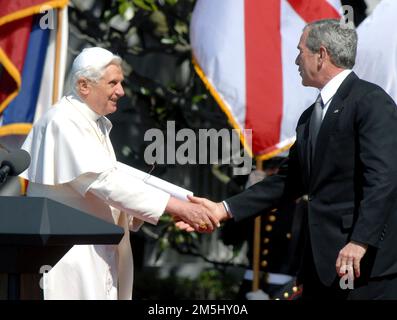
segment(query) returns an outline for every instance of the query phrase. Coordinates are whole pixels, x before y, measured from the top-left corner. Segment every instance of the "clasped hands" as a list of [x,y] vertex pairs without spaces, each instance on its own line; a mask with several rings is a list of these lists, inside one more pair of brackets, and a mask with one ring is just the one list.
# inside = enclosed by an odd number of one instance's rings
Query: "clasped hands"
[[228,215],[222,203],[216,203],[207,199],[192,196],[188,196],[189,202],[178,203],[176,210],[168,210],[175,222],[176,227],[181,230],[189,232],[196,231],[202,233],[208,233],[213,232],[216,228],[220,226],[220,222],[227,219]]

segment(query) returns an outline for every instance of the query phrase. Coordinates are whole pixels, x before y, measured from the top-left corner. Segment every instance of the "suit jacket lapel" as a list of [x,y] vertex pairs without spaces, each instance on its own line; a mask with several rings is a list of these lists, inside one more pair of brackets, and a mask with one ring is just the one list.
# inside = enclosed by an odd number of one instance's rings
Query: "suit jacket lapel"
[[318,134],[316,144],[314,157],[310,173],[310,189],[313,191],[318,181],[319,176],[323,162],[323,158],[327,149],[328,144],[331,133],[333,130],[344,107],[344,100],[348,94],[354,81],[358,78],[353,71],[342,83],[332,99],[331,103],[327,111]]

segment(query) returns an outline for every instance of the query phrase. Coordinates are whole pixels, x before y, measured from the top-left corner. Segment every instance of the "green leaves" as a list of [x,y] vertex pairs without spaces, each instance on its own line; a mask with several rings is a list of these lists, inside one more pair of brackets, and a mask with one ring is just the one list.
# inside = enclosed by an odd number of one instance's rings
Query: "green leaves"
[[177,4],[178,0],[166,0],[166,3],[170,5],[174,5]]
[[156,4],[156,0],[118,0],[119,4],[118,9],[119,14],[126,20],[129,21],[134,17],[137,10],[142,9],[148,11],[157,11],[158,9],[157,5]]
[[131,2],[126,0],[119,0],[120,3],[118,9],[120,15],[124,15],[124,14],[128,8],[132,8],[133,7]]
[[194,95],[192,98],[192,104],[196,104],[203,100],[207,99],[208,98],[207,94],[200,94],[198,95]]
[[142,9],[150,11],[154,11],[158,10],[158,8],[155,2],[157,1],[155,0],[133,0],[133,3],[138,7]]

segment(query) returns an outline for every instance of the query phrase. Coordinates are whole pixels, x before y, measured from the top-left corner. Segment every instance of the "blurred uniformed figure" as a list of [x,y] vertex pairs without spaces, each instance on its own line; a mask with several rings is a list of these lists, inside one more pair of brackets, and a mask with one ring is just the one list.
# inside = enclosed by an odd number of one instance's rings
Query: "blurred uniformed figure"
[[[299,288],[295,288],[295,276],[300,266],[300,244],[302,240],[300,236],[300,231],[301,221],[304,217],[306,204],[304,198],[295,203],[289,203],[285,204],[281,207],[270,212],[264,212],[261,218],[260,268],[260,289],[265,293],[258,299],[281,299],[286,297],[291,298],[295,298],[299,297]],[[253,258],[254,218],[250,218],[239,222],[227,221],[222,230],[222,238],[225,244],[240,246],[246,241],[248,242],[248,250],[247,255],[250,267],[245,272],[243,281],[237,298],[243,300],[247,299],[247,294],[252,290],[253,271],[252,268]],[[245,185],[246,188],[277,172],[280,165],[284,158],[280,157],[275,157],[263,163],[263,171],[255,170],[250,174]],[[248,299],[252,299],[249,295]]]

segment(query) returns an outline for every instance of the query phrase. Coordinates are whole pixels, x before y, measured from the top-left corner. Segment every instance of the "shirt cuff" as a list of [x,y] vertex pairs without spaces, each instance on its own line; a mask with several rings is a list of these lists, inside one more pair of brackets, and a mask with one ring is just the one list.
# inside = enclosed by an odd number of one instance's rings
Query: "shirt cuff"
[[227,213],[229,218],[233,218],[233,216],[229,207],[226,201],[222,201],[222,203]]

